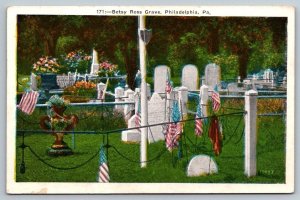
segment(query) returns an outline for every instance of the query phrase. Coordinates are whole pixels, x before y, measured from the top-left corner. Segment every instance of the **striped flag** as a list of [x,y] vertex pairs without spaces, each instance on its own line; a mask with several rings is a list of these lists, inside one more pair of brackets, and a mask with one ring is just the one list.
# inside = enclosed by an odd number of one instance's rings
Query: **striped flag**
[[203,116],[202,114],[200,102],[197,107],[197,110],[195,122],[195,133],[197,136],[201,136],[203,133],[203,123],[202,119],[198,119]]
[[166,83],[165,92],[168,94],[170,94],[172,90],[172,86],[170,81],[168,73],[167,72],[167,76]]
[[38,99],[39,93],[35,91],[31,91],[29,92],[25,92],[27,93],[23,94],[20,102],[18,106],[17,107],[23,112],[29,115],[34,111],[35,107],[36,104]]
[[213,92],[212,93],[212,97],[211,95],[213,107],[213,111],[216,112],[220,109],[221,105],[220,97],[218,91],[217,85],[216,85]]
[[[136,127],[140,127],[141,125],[141,106],[140,99],[138,99],[138,105],[136,110],[135,111],[135,125]],[[141,130],[139,129],[138,129],[139,131]]]
[[177,101],[174,101],[173,106],[172,115],[172,119],[173,123],[169,124],[167,128],[166,141],[166,146],[169,151],[171,151],[175,148],[178,147],[180,137],[183,130],[183,125],[179,122],[181,118],[181,114],[179,110],[179,106]]
[[99,167],[98,182],[104,183],[108,183],[110,180],[109,173],[109,169],[107,164],[107,160],[105,152],[103,146],[101,146],[100,150],[99,163]]

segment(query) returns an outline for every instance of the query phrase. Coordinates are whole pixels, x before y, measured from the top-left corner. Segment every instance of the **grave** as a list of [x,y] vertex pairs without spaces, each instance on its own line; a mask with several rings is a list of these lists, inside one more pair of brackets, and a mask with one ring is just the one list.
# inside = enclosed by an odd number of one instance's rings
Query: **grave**
[[59,89],[58,88],[60,87],[57,84],[57,76],[56,74],[52,74],[48,73],[50,74],[41,74],[41,88],[45,90]]
[[90,74],[96,74],[97,70],[98,72],[99,67],[98,58],[98,54],[96,50],[94,49],[93,48],[92,62],[91,66],[91,70]]
[[187,172],[187,176],[190,177],[199,176],[203,176],[215,173],[218,173],[218,170],[217,165],[213,158],[207,155],[198,155],[194,157],[193,157],[189,163],[188,165]]
[[31,91],[32,90],[36,91],[37,89],[37,78],[35,74],[33,73],[32,72],[30,78],[31,82],[31,86],[30,84]]
[[198,70],[196,66],[194,65],[188,64],[190,65],[185,65],[182,71],[181,85],[188,88],[189,91],[191,91],[199,89],[198,86]]
[[160,66],[155,67],[154,78],[154,92],[159,93],[165,93],[165,89],[167,77],[167,74],[169,74],[169,78],[171,78],[170,73],[170,68],[164,65],[160,65]]
[[218,84],[219,85],[221,77],[221,74],[220,67],[214,63],[210,63],[212,64],[208,64],[205,68],[205,86],[206,84],[209,88],[209,90],[213,90],[216,84]]
[[228,91],[229,94],[233,95],[237,95],[239,91],[239,89],[237,83],[229,83],[227,87]]
[[[165,108],[165,103],[166,103],[164,99],[162,99],[158,93],[153,93],[152,97],[151,98],[148,102],[148,125],[161,123],[165,121],[166,121]],[[152,126],[148,128],[148,139],[149,143],[152,143],[160,140],[164,140],[163,129],[164,128],[160,125],[156,126]],[[139,142],[140,140],[140,135],[139,130],[135,129],[133,130],[123,131],[122,134],[122,141],[129,142]],[[132,128],[136,127],[135,122],[135,115],[133,115],[128,121],[128,128]],[[135,100],[137,106],[137,100]],[[137,94],[136,97],[137,99]]]
[[[165,112],[166,114],[165,100],[161,98],[159,94],[154,92],[151,98],[149,102],[148,100],[148,125],[161,123],[166,121],[166,119]],[[148,132],[148,139],[150,143],[153,142],[155,142],[159,140],[164,140],[163,129],[163,128],[160,124],[159,126],[155,126],[149,127]]]
[[[139,133],[138,129],[131,129],[133,130],[122,131],[122,135],[121,137],[122,141],[127,142],[140,142],[141,138],[140,131]],[[135,120],[135,115],[133,115],[128,121],[128,128],[132,128],[136,127]]]

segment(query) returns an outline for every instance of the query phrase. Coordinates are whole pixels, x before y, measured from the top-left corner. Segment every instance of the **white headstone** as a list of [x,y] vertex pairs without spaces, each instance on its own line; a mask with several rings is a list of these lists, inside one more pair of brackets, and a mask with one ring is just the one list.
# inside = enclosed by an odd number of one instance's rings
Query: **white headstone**
[[93,54],[92,59],[91,70],[90,74],[96,74],[99,68],[98,58],[98,54],[96,50],[94,48],[93,50]]
[[196,176],[201,176],[216,173],[218,173],[218,170],[217,165],[213,158],[207,155],[198,155],[194,157],[193,157],[189,163],[187,170],[187,176],[191,177]]
[[230,94],[234,94],[232,95],[238,94],[239,89],[238,88],[237,83],[229,83],[227,87],[229,95]]
[[37,79],[35,74],[33,73],[32,72],[30,77],[31,81],[31,86],[30,84],[31,90],[36,91],[37,89]]
[[[133,115],[134,105],[135,104],[126,104],[124,107],[124,112],[125,120],[127,120]],[[129,89],[125,91],[125,95],[124,96],[128,98],[124,98],[125,102],[134,102],[134,91],[133,91],[130,89]]]
[[182,71],[181,85],[187,87],[189,91],[190,90],[195,90],[199,89],[198,86],[198,70],[196,66],[191,64],[184,66],[184,67]]
[[181,105],[180,109],[181,107],[180,113],[181,111],[183,115],[187,115],[187,111],[188,95],[188,88],[183,86],[181,86],[178,90],[178,96],[180,100]]
[[[137,130],[139,129],[131,129],[133,130],[122,131],[122,135],[121,137],[122,141],[127,142],[140,142],[141,136],[139,131]],[[136,127],[135,120],[135,115],[133,115],[128,121],[128,128],[132,128]]]
[[[115,102],[123,102],[123,99],[122,98],[124,94],[124,89],[121,87],[116,87],[114,93],[115,91]],[[122,110],[124,108],[123,105],[117,105],[116,104],[115,109],[120,110]]]
[[210,64],[208,64],[205,69],[205,80],[206,84],[209,88],[209,90],[213,90],[215,86],[215,85],[220,83],[221,76],[220,67],[214,63]]
[[155,68],[154,77],[154,92],[159,93],[164,93],[165,91],[166,82],[167,78],[167,74],[169,73],[169,78],[171,78],[170,73],[170,68],[164,65],[160,65]]
[[[154,92],[149,102],[148,103],[148,125],[162,123],[166,120],[165,117],[165,111],[166,113],[165,104],[165,100],[161,98],[159,94]],[[164,140],[163,129],[162,125],[157,125],[159,126],[155,126],[149,127],[148,132],[148,140],[150,143],[155,142],[160,140]]]
[[99,99],[103,101],[104,99],[103,100],[105,87],[106,85],[104,83],[100,82],[101,83],[97,84],[97,99]]

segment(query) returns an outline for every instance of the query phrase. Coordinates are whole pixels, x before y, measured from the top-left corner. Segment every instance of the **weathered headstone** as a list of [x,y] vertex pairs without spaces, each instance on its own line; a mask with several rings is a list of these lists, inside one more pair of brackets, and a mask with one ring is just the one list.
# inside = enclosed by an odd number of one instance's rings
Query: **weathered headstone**
[[191,177],[196,176],[201,176],[211,174],[218,173],[218,170],[217,165],[213,158],[207,155],[200,155],[193,157],[189,163],[187,170],[187,176]]
[[182,86],[178,88],[178,97],[180,100],[181,105],[180,107],[181,109],[180,111],[184,117],[185,116],[187,115],[187,111],[188,95],[188,88],[183,86]]
[[98,58],[98,54],[96,50],[94,49],[93,48],[92,62],[91,66],[91,70],[90,74],[96,74],[99,68]]
[[228,93],[233,95],[237,95],[239,91],[237,84],[238,83],[229,83],[227,87],[228,91]]
[[[140,142],[141,138],[140,131],[139,133],[138,129],[131,129],[133,130],[122,131],[122,135],[121,137],[122,141],[127,142]],[[135,120],[135,115],[133,115],[128,121],[128,128],[132,128],[136,127]]]
[[272,81],[274,78],[274,74],[272,70],[270,69],[266,69],[264,72],[263,79],[264,77],[265,82],[272,82]]
[[106,85],[104,83],[100,82],[101,83],[97,84],[97,99],[98,99],[102,101],[104,101],[105,93],[104,94]]
[[30,90],[36,91],[37,89],[37,78],[35,74],[33,73],[32,72],[30,77],[31,83],[30,87],[32,89]]
[[[116,87],[114,91],[115,93],[115,101],[116,103],[123,102],[123,99],[122,98],[124,94],[124,89],[121,87]],[[119,110],[123,110],[123,106],[121,105],[115,105],[115,109]]]
[[[154,92],[149,102],[148,103],[148,125],[161,123],[165,121],[165,111],[166,113],[165,104],[165,100],[161,98],[159,94]],[[163,129],[162,125],[157,125],[159,126],[153,126],[149,127],[148,134],[148,140],[151,144],[151,142],[155,142],[159,140],[164,140]]]
[[213,90],[215,86],[215,85],[220,83],[221,76],[220,67],[214,63],[210,64],[208,64],[205,69],[205,82],[206,84],[209,88],[209,90]]
[[154,77],[154,92],[159,93],[164,93],[165,91],[167,76],[167,74],[169,74],[169,78],[171,78],[170,75],[170,71],[169,67],[168,67],[164,65],[160,65],[155,68]]
[[194,90],[200,89],[198,87],[198,70],[196,66],[190,64],[185,66],[184,67],[182,71],[181,85],[188,88],[189,91]]
[[[130,105],[132,104],[126,104],[124,107],[124,112],[125,120],[129,120],[132,115],[133,115],[134,105],[135,104]],[[127,89],[129,90],[126,90],[124,96],[128,98],[124,98],[124,101],[127,102],[134,102],[134,91],[131,90],[131,89]]]

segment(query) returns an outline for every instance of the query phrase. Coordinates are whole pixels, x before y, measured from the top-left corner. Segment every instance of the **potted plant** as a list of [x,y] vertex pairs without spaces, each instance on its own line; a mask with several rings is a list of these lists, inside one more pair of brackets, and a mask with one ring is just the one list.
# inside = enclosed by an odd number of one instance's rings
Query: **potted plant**
[[79,73],[87,73],[90,69],[92,58],[93,57],[85,53],[81,50],[77,50],[75,51],[69,52],[68,54],[64,55],[62,55],[61,63],[66,67],[69,72],[75,72],[77,71]]
[[107,62],[109,61],[105,61],[99,64],[98,72],[98,76],[103,77],[113,77],[117,75],[118,71],[117,72],[118,67],[117,65]]
[[62,131],[69,131],[73,129],[76,125],[78,122],[78,117],[75,115],[64,115],[64,112],[69,104],[69,101],[67,101],[57,95],[54,95],[50,97],[50,98],[46,103],[48,106],[48,115],[44,116],[41,117],[40,124],[41,128],[45,130],[51,130],[53,135],[55,136],[55,140],[48,152],[49,155],[69,155],[73,153],[71,149],[68,147],[67,143],[64,142],[63,139],[65,133]]

